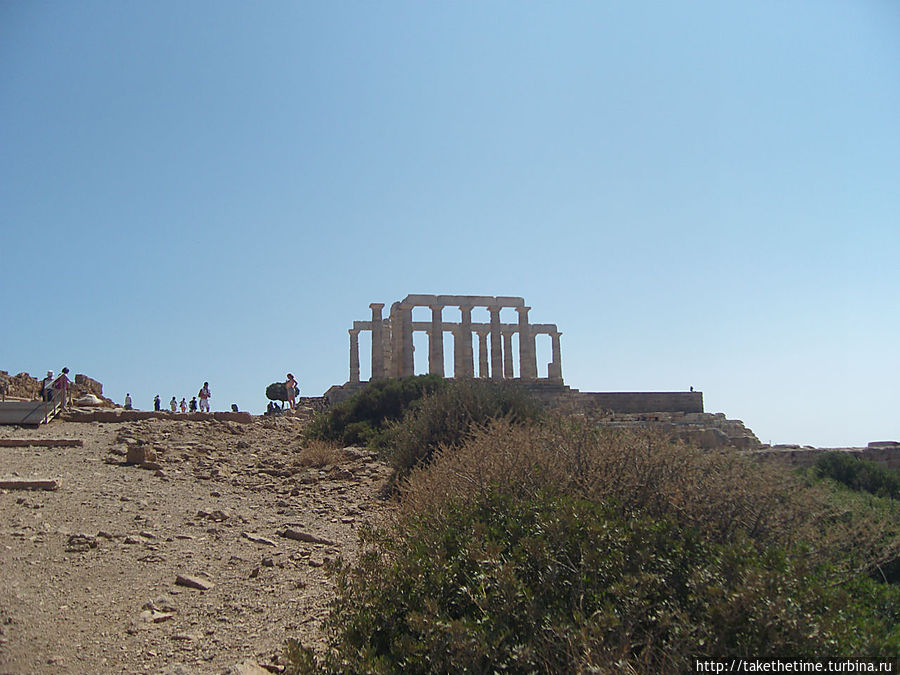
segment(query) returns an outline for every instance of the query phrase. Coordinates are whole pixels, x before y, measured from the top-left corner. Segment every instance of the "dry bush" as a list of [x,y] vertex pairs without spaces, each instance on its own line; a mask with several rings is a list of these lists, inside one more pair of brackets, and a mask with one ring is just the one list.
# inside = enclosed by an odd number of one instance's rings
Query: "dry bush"
[[364,531],[362,553],[354,564],[336,565],[336,599],[326,625],[331,637],[327,653],[317,662],[310,650],[295,649],[288,672],[552,672],[631,673],[688,672],[694,657],[805,655],[896,654],[900,638],[900,595],[896,588],[850,572],[880,547],[878,527],[851,503],[841,512],[837,502],[782,467],[761,464],[733,452],[705,451],[672,441],[658,432],[600,428],[584,421],[561,419],[522,424],[499,418],[476,428],[459,446],[441,446],[427,464],[418,465],[399,486],[400,508],[389,526]]
[[296,462],[299,466],[318,468],[328,465],[333,465],[340,464],[346,457],[342,447],[337,443],[329,441],[315,440],[310,440],[306,444]]
[[[416,469],[402,487],[403,509],[407,512],[427,512],[451,502],[469,502],[497,488],[525,496],[546,487],[618,505],[625,515],[641,511],[651,516],[673,516],[681,525],[694,528],[712,541],[728,542],[739,530],[760,543],[785,545],[800,541],[808,542],[807,554],[813,562],[843,560],[843,567],[851,565],[861,569],[895,557],[898,546],[895,530],[881,518],[861,518],[831,498],[822,486],[810,486],[784,467],[759,462],[732,451],[700,450],[656,431],[603,428],[569,418],[555,418],[540,424],[514,424],[507,420],[495,420],[475,431],[462,447],[441,447],[430,466]],[[848,558],[848,549],[858,554]]]

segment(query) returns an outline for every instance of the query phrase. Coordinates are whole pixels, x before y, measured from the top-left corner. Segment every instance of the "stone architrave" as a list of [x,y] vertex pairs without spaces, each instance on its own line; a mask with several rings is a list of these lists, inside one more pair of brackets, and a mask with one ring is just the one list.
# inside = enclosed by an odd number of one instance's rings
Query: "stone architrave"
[[500,307],[491,305],[488,309],[490,313],[490,330],[491,378],[498,380],[503,378],[502,363],[501,325],[500,322]]
[[502,331],[503,343],[503,358],[504,378],[508,379],[512,379],[514,375],[513,367],[512,348],[512,337],[513,333],[509,331]]
[[432,323],[431,330],[429,334],[429,372],[444,377],[444,372],[443,323],[442,320],[442,312],[443,306],[439,304],[429,306],[432,312]]
[[372,373],[371,378],[376,379],[383,378],[389,374],[385,372],[384,363],[384,355],[382,329],[382,310],[384,307],[384,303],[371,303],[370,307],[372,311],[372,359],[371,363]]
[[459,367],[454,374],[455,377],[474,378],[474,368],[472,344],[472,333],[471,314],[473,307],[470,305],[459,305],[461,317],[460,322],[460,338],[454,348],[459,348],[460,353],[459,362]]
[[520,378],[525,379],[537,379],[537,371],[535,341],[534,335],[528,322],[528,314],[530,307],[525,306],[515,308],[518,313],[519,335],[519,354]]
[[489,378],[488,341],[488,330],[478,330],[477,332],[479,339],[479,369],[478,378]]
[[358,338],[359,330],[351,329],[349,330],[350,342],[350,382],[357,383],[360,381],[360,374],[359,351]]

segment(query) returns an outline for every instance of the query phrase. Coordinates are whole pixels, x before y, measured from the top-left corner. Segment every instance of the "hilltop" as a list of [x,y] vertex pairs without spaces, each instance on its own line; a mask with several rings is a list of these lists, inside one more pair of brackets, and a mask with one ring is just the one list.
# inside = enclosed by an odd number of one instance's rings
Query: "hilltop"
[[[250,423],[156,419],[121,423],[85,423],[57,420],[39,428],[0,427],[3,478],[39,478],[56,480],[58,488],[52,491],[0,490],[0,563],[5,581],[0,592],[0,672],[69,673],[221,673],[247,660],[277,669],[285,638],[300,637],[306,645],[319,643],[319,625],[332,587],[322,565],[338,556],[353,557],[357,543],[356,529],[363,523],[379,519],[389,505],[376,496],[388,471],[368,450],[300,449],[299,437],[305,417],[286,415],[276,419],[256,418]],[[5,446],[13,438],[34,442],[60,439],[83,444],[75,447]],[[129,450],[140,449],[149,460],[142,466],[127,464]],[[178,576],[193,578],[209,588],[202,590],[178,584]]]

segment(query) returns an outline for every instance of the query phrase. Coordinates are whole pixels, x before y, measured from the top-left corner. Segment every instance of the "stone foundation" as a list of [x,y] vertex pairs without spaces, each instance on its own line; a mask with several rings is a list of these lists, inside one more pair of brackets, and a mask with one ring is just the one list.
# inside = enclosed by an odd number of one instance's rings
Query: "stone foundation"
[[870,442],[867,447],[839,448],[816,448],[808,446],[787,445],[765,446],[752,453],[753,456],[765,461],[776,461],[795,468],[804,468],[812,465],[825,452],[843,452],[875,463],[887,468],[900,470],[900,442]]

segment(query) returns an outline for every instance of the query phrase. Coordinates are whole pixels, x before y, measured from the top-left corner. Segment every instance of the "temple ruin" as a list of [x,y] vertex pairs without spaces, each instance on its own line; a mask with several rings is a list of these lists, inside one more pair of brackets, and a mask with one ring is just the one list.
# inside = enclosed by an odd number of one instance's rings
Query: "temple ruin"
[[[413,333],[419,331],[428,334],[428,372],[444,377],[451,377],[445,370],[445,333],[449,333],[453,342],[453,378],[475,378],[476,374],[473,350],[473,336],[478,335],[479,352],[477,377],[501,380],[514,378],[514,356],[518,358],[518,379],[525,381],[538,381],[535,339],[537,335],[550,335],[552,360],[547,364],[547,377],[539,380],[558,385],[563,384],[560,348],[560,332],[555,324],[530,324],[528,318],[529,308],[522,297],[412,294],[392,304],[389,315],[383,318],[384,303],[371,303],[371,320],[354,322],[350,330],[350,385],[360,383],[359,334],[365,330],[371,333],[371,379],[408,377],[415,374]],[[417,306],[431,309],[431,321],[413,321],[413,311]],[[503,308],[513,308],[519,317],[516,323],[502,323],[500,315]],[[491,319],[485,323],[471,321],[474,308],[486,308]],[[459,321],[445,320],[444,311],[448,308],[459,310]],[[514,355],[513,336],[518,340],[518,354]]]
[[[334,385],[324,393],[326,404],[339,403],[365,387],[367,381],[416,376],[414,332],[427,334],[427,371],[438,376],[459,379],[473,378],[512,382],[543,403],[615,416],[615,425],[655,423],[665,426],[683,426],[684,433],[699,433],[694,427],[716,427],[702,441],[707,444],[726,443],[736,447],[756,447],[760,443],[740,424],[730,424],[728,420],[704,413],[702,392],[692,390],[672,392],[582,392],[565,385],[562,374],[560,339],[562,334],[555,324],[529,322],[529,308],[522,297],[412,294],[392,304],[388,315],[384,316],[385,303],[370,303],[371,319],[354,322],[349,330],[349,381]],[[371,371],[369,380],[361,380],[360,351],[360,332],[371,336]],[[546,343],[536,350],[536,338],[550,337],[549,362],[538,364],[538,352],[547,357]],[[413,310],[430,309],[430,320],[414,320]],[[516,312],[516,322],[503,322],[500,315],[503,309],[508,316]],[[488,321],[473,321],[473,309],[482,317],[487,314]],[[476,366],[473,344],[475,334],[478,338],[478,358]],[[452,357],[445,358],[446,349],[452,349]],[[452,342],[449,346],[444,339],[448,333]],[[419,369],[423,368],[425,359],[419,358]]]

